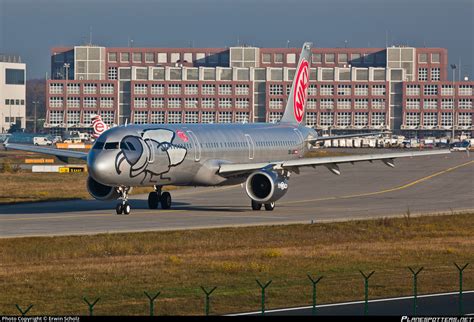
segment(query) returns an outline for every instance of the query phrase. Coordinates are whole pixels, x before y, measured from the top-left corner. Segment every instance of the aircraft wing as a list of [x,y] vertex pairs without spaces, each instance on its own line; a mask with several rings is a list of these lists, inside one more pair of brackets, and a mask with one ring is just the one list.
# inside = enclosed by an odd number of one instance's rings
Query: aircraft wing
[[366,161],[373,162],[371,161],[380,160],[390,167],[394,167],[394,159],[399,158],[446,154],[451,152],[448,150],[435,150],[431,151],[401,152],[392,153],[357,155],[329,157],[304,158],[286,161],[266,162],[241,164],[231,163],[221,164],[218,173],[223,176],[229,176],[245,174],[261,169],[278,170],[286,170],[299,173],[299,167],[312,166],[310,167],[325,166],[332,172],[339,175],[340,171],[337,165],[341,163],[352,163]]
[[32,145],[16,144],[6,142],[3,144],[6,150],[7,149],[20,150],[45,154],[57,156],[61,160],[63,161],[68,158],[73,158],[78,159],[87,160],[88,153],[84,152],[75,151],[58,149],[52,148],[41,147]]
[[349,134],[345,135],[329,136],[319,136],[315,138],[310,138],[306,140],[306,141],[310,143],[314,143],[324,141],[338,139],[352,138],[359,137],[373,136],[377,136],[385,134],[389,134],[391,132],[371,132],[373,133],[369,133]]

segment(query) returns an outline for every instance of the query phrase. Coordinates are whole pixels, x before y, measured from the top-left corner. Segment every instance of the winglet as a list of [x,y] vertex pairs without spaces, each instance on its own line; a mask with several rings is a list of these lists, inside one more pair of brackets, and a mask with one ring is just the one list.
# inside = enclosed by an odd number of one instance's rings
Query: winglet
[[309,85],[309,81],[311,57],[311,53],[312,43],[306,42],[303,46],[293,82],[291,90],[288,97],[286,107],[282,118],[280,122],[283,123],[300,124],[303,122],[305,114],[305,107],[307,99],[307,94]]

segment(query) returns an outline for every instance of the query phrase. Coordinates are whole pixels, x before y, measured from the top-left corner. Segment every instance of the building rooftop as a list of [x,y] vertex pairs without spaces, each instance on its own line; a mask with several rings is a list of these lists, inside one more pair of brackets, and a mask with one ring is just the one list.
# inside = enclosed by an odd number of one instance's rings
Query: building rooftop
[[17,63],[22,63],[21,58],[19,55],[12,54],[8,54],[0,53],[0,62]]

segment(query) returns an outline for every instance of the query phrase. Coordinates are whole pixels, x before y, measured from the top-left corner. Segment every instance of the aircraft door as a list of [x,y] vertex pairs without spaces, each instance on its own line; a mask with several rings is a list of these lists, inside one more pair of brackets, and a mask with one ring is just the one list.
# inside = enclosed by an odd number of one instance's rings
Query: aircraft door
[[303,135],[299,129],[295,128],[294,129],[295,133],[297,136],[299,142],[302,142],[299,145],[299,152],[300,158],[303,154],[304,150],[304,139]]
[[188,130],[187,132],[189,135],[193,144],[194,149],[195,161],[198,162],[200,161],[201,155],[201,147],[196,135],[191,131]]
[[245,134],[246,139],[248,144],[249,150],[249,160],[254,160],[255,148],[253,140],[249,134]]

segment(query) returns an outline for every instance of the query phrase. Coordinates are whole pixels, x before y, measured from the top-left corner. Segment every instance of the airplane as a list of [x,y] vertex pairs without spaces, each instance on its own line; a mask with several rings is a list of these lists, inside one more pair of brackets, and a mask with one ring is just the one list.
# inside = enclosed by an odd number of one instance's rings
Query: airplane
[[341,172],[337,164],[379,160],[389,167],[394,167],[394,158],[412,157],[450,153],[450,150],[442,150],[325,157],[303,158],[311,147],[324,141],[333,139],[376,135],[381,133],[370,133],[323,137],[319,136],[315,129],[306,127],[304,122],[311,60],[311,43],[304,43],[300,56],[292,86],[282,118],[278,123],[212,124],[129,124],[113,127],[107,130],[105,124],[93,127],[103,131],[88,153],[6,143],[7,148],[51,154],[63,160],[74,158],[86,160],[88,169],[87,189],[92,197],[99,200],[119,199],[115,210],[117,214],[130,214],[131,208],[128,198],[131,188],[135,186],[145,186],[153,188],[148,197],[148,207],[155,210],[160,203],[162,209],[169,209],[172,205],[171,193],[162,191],[162,187],[167,185],[184,186],[218,186],[244,184],[253,210],[273,210],[277,201],[284,196],[289,187],[289,178],[292,173],[299,174],[301,167],[311,167],[324,166],[338,176]]

